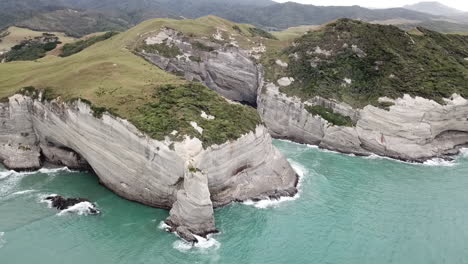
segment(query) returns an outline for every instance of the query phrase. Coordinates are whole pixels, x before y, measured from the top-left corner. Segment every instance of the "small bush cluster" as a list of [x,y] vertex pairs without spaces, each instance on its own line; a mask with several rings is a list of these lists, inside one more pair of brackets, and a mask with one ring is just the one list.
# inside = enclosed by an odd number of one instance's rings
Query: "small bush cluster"
[[215,49],[212,47],[206,45],[199,41],[196,41],[192,43],[192,46],[196,49],[201,51],[210,52],[214,51]]
[[375,106],[382,109],[389,111],[391,106],[396,105],[392,102],[385,101],[381,102],[378,102]]
[[10,51],[2,55],[6,62],[17,61],[25,61],[36,60],[41,58],[45,56],[47,52],[52,50],[56,48],[60,43],[58,39],[55,35],[44,33],[42,37],[36,37],[36,38],[23,41],[19,44],[12,47]]
[[336,113],[331,109],[324,107],[320,105],[316,105],[314,106],[306,106],[306,110],[310,113],[314,115],[317,115],[328,121],[330,123],[337,126],[346,126],[350,127],[354,126],[354,124],[351,118],[347,116],[342,115],[338,113]]
[[232,27],[237,33],[241,34],[242,32],[241,28],[237,25],[235,25]]
[[80,40],[76,42],[72,43],[68,43],[63,46],[62,51],[60,55],[62,57],[66,57],[80,52],[88,47],[93,45],[97,43],[108,39],[118,34],[118,32],[107,32],[107,33],[100,35],[91,37],[85,40]]
[[164,43],[160,43],[162,44],[153,44],[147,45],[149,44],[144,44],[140,47],[139,47],[138,51],[143,51],[143,50],[147,53],[159,54],[160,55],[167,58],[174,58],[182,54],[181,50],[176,46],[175,45],[171,46],[168,45]]
[[250,29],[249,27],[249,32],[251,33],[252,37],[257,37],[257,36],[269,39],[278,39],[275,36],[270,33],[266,31],[255,27],[251,27]]

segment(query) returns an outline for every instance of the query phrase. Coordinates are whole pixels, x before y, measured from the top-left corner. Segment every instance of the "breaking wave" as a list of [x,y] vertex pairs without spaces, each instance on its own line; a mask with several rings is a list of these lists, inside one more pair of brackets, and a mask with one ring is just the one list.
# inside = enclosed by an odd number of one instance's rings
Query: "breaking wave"
[[167,231],[170,229],[170,226],[168,225],[163,221],[162,220],[158,226],[159,229]]
[[433,158],[433,159],[425,161],[423,164],[423,165],[430,166],[438,166],[451,167],[456,165],[457,164],[455,160],[446,160],[439,158]]
[[213,238],[213,235],[208,235],[207,238],[199,237],[201,236],[193,235],[197,238],[198,242],[196,243],[190,243],[185,241],[181,239],[176,241],[173,243],[173,247],[179,251],[184,252],[190,251],[195,249],[202,252],[210,250],[216,250],[220,248],[221,244],[220,242]]
[[16,173],[15,171],[0,171],[0,180],[4,179]]
[[31,172],[34,174],[37,173],[52,174],[60,172],[75,172],[66,167],[61,167],[59,168],[42,168],[35,172]]
[[[205,238],[200,236],[194,235],[195,237],[198,241],[197,243],[191,243],[186,241],[182,239],[181,238],[173,243],[173,248],[179,251],[183,252],[187,252],[194,249],[198,250],[202,252],[209,250],[216,250],[220,248],[221,244],[220,242],[215,239],[214,238],[212,233]],[[168,225],[163,221],[162,220],[158,226],[159,229],[169,232],[170,226]],[[176,232],[172,232],[177,236],[178,236]]]
[[18,195],[30,192],[33,190],[15,190],[19,183],[23,178],[28,176],[33,175],[40,173],[45,174],[54,175],[61,172],[73,172],[64,166],[59,168],[42,168],[39,170],[35,171],[17,172],[12,170],[6,171],[7,170],[0,171],[0,182],[1,180],[0,189],[0,197],[4,197],[12,195]]
[[465,158],[468,157],[468,148],[462,148],[460,151],[461,156]]
[[[90,202],[85,201],[76,204],[72,206],[57,213],[58,216],[61,216],[69,214],[84,215],[92,215],[99,214],[100,212],[95,205]],[[39,196],[39,202],[42,203],[46,203],[48,208],[53,208],[53,205],[51,200],[45,198],[50,197],[57,196],[57,194],[47,194],[45,195],[43,194]],[[94,210],[95,212],[92,211]]]
[[42,203],[46,203],[48,208],[52,208],[52,201],[50,200],[48,200],[45,198],[53,196],[57,196],[57,194],[43,194],[39,196],[39,202]]
[[85,201],[86,202],[81,202],[70,207],[64,210],[63,210],[56,215],[60,216],[65,215],[71,213],[79,215],[86,215],[95,214],[91,211],[92,209],[97,210],[93,204]]

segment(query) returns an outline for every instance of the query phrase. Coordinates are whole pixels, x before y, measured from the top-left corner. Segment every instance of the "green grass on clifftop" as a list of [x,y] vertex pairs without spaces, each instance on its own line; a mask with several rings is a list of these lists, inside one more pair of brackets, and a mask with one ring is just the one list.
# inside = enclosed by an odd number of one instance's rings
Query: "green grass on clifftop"
[[347,19],[341,19],[326,26],[319,30],[310,32],[297,40],[295,45],[283,50],[282,55],[289,56],[295,53],[296,59],[289,58],[289,68],[285,74],[294,77],[297,81],[291,86],[283,89],[286,93],[306,99],[317,95],[342,101],[358,107],[376,103],[380,96],[399,97],[406,93],[415,96],[420,96],[442,102],[442,98],[450,97],[454,92],[468,98],[468,36],[447,35],[420,28],[418,34],[410,34],[393,26],[376,25]]
[[[189,83],[181,78],[163,71],[133,53],[137,40],[146,33],[158,30],[166,26],[187,30],[191,29],[200,32],[216,29],[217,21],[210,18],[197,20],[185,20],[181,21],[164,19],[146,21],[138,26],[104,41],[95,44],[72,56],[66,57],[47,56],[34,62],[15,62],[0,64],[0,98],[5,98],[14,94],[24,87],[33,87],[43,89],[65,101],[80,98],[90,102],[94,109],[107,110],[116,115],[129,120],[142,130],[157,139],[175,130],[179,131],[179,136],[185,134],[201,138],[205,146],[236,138],[254,129],[260,120],[255,110],[246,106],[230,104],[220,96],[203,86]],[[201,137],[190,125],[191,120],[206,130]],[[217,118],[211,121],[201,119],[201,110]]]

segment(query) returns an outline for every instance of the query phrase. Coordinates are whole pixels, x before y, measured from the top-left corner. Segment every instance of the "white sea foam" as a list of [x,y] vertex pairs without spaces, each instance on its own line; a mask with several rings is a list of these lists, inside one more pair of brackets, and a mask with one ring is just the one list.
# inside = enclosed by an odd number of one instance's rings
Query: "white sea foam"
[[[187,252],[193,250],[197,250],[201,252],[205,252],[209,250],[215,250],[219,249],[221,245],[219,241],[216,240],[213,236],[213,234],[209,234],[206,238],[196,235],[193,236],[199,241],[197,243],[193,243],[185,241],[186,240],[181,239],[176,232],[173,232],[176,236],[180,238],[180,239],[174,242],[173,244],[173,248],[178,250],[182,252]],[[170,227],[169,225],[168,225],[163,221],[162,220],[158,226],[158,228],[162,230],[169,231]]]
[[[0,197],[9,196],[12,192],[16,191],[15,189],[18,185],[18,184],[24,177],[32,175],[39,173],[54,175],[60,172],[73,172],[64,166],[60,168],[43,168],[37,171],[16,172],[12,170],[8,171],[0,171],[0,178],[1,182],[0,187]],[[19,191],[13,194],[21,194]]]
[[464,157],[468,157],[468,148],[462,148],[460,151],[461,156]]
[[422,163],[415,162],[411,162],[399,160],[388,157],[380,156],[375,154],[371,154],[370,156],[365,157],[365,159],[382,159],[389,160],[395,162],[403,163],[412,165],[427,166],[428,166],[451,167],[457,165],[457,161],[455,160],[447,160],[440,158],[434,158],[426,161]]
[[93,204],[89,202],[81,202],[79,203],[74,205],[64,210],[63,210],[56,215],[60,215],[59,216],[65,215],[69,213],[74,213],[78,215],[87,215],[92,214],[91,211],[91,209],[93,209],[97,210]]
[[163,221],[162,220],[158,226],[159,229],[167,231],[170,229],[170,226],[168,225]]
[[4,238],[4,234],[5,234],[4,232],[0,232],[0,249],[5,245],[6,241]]
[[58,196],[56,195],[58,194],[42,194],[37,198],[39,198],[39,202],[42,203],[46,203],[48,208],[52,208],[52,201],[50,200],[45,199],[48,197]]
[[266,199],[258,201],[247,200],[242,203],[245,205],[253,206],[260,209],[265,209],[269,208],[276,207],[281,204],[288,201],[293,201],[299,198],[300,196],[302,183],[307,172],[307,169],[299,163],[296,162],[291,160],[288,160],[290,163],[294,171],[298,174],[299,178],[299,181],[297,186],[298,192],[295,196],[291,197],[281,197],[278,199]]
[[220,248],[221,244],[220,242],[213,238],[213,235],[208,235],[207,238],[199,237],[201,236],[193,235],[197,238],[198,242],[196,243],[190,243],[183,240],[178,240],[173,243],[173,247],[178,250],[182,252],[186,252],[192,250],[197,250],[201,252],[205,252],[209,250],[216,250]]
[[[454,160],[447,160],[440,158],[435,158],[425,161],[427,162],[421,163],[404,161],[388,157],[382,156],[376,154],[372,154],[363,158],[368,159],[384,159],[392,161],[397,162],[414,165],[436,166],[445,167],[451,167],[457,165],[457,163],[456,159]],[[353,154],[346,154],[335,151],[324,149],[322,149],[315,145],[303,144],[296,143],[288,140],[280,140],[282,141],[291,143],[295,144],[304,145],[308,147],[309,148],[318,149],[322,152],[334,153],[354,157],[357,155]],[[468,148],[464,148],[460,150],[460,154],[459,157],[468,157]]]
[[40,169],[36,172],[32,172],[33,174],[38,172],[40,173],[49,174],[53,174],[61,172],[73,172],[73,171],[66,167],[62,167],[58,168],[42,168]]
[[1,180],[10,176],[16,173],[15,171],[0,171],[0,180]]
[[11,194],[12,196],[25,194],[34,192],[37,190],[24,190],[22,191],[18,191]]
[[423,164],[423,165],[430,166],[438,166],[451,167],[456,165],[457,164],[455,160],[446,160],[439,158],[433,158],[433,159],[425,161]]
[[253,206],[260,209],[265,209],[269,208],[276,207],[281,204],[288,201],[292,201],[296,200],[299,196],[297,195],[293,197],[281,197],[278,199],[266,199],[258,201],[247,200],[242,203],[245,205]]
[[25,173],[20,173],[12,171],[3,171],[1,175],[0,175],[2,182],[1,180],[0,189],[0,197],[5,197],[10,195],[15,189],[16,188],[23,177],[30,175],[31,174]]

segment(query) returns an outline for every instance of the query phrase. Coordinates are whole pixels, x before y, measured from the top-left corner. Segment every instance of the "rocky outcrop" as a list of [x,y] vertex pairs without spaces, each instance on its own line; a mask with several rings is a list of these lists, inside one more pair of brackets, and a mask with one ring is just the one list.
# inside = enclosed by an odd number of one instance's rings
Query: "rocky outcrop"
[[52,196],[46,197],[45,200],[50,202],[50,206],[62,211],[70,208],[78,204],[83,203],[85,204],[89,213],[95,215],[100,213],[100,212],[96,207],[95,205],[91,203],[88,199],[80,198],[66,198],[58,195],[54,195]]
[[[175,228],[176,233],[178,228],[179,229],[178,233],[185,237],[184,240],[193,241],[193,239],[187,237],[185,229],[197,234],[206,234],[216,232],[213,205],[210,196],[210,191],[208,185],[208,179],[206,175],[196,169],[190,168],[194,171],[186,171],[184,175],[183,189],[179,190],[177,193],[177,199],[170,211],[170,216],[166,223],[170,226]],[[190,227],[185,224],[190,222]]]
[[[81,164],[80,161],[85,160],[98,176],[101,183],[124,198],[155,207],[172,209],[168,221],[174,229],[187,230],[197,235],[204,235],[215,230],[213,214],[213,208],[239,200],[287,195],[295,195],[297,176],[285,159],[272,145],[271,138],[266,129],[262,126],[236,140],[204,149],[200,140],[196,138],[186,138],[183,142],[160,141],[154,140],[142,133],[127,121],[107,114],[99,118],[93,116],[90,106],[80,101],[65,103],[58,99],[51,102],[44,102],[20,95],[15,95],[2,105],[1,117],[3,125],[0,140],[0,152],[5,163],[12,169],[39,167],[42,147],[42,158],[59,161],[63,164]],[[29,144],[31,151],[27,152],[19,148],[11,149],[14,144],[17,146]],[[36,158],[35,163],[30,166],[29,159],[33,152]],[[77,156],[60,152],[56,149],[73,151]],[[27,137],[17,137],[22,133],[29,133]]]
[[188,81],[199,81],[203,83],[208,87],[229,99],[235,101],[243,102],[252,105],[256,105],[257,95],[257,90],[261,85],[263,76],[261,66],[253,61],[251,52],[247,51],[228,43],[225,45],[205,39],[197,39],[191,40],[175,30],[164,28],[156,36],[145,38],[146,45],[161,45],[168,47],[177,49],[179,55],[170,57],[162,52],[152,51],[143,49],[139,54],[165,71],[184,76]]
[[[324,99],[319,97],[303,102],[298,97],[290,97],[283,93],[273,84],[267,84],[258,100],[258,110],[268,128],[273,136],[281,138],[287,138],[298,142],[317,145],[324,148],[346,153],[352,153],[360,155],[369,155],[373,153],[402,160],[421,162],[436,157],[441,157],[458,153],[459,147],[468,144],[468,101],[456,95],[446,100],[446,104],[442,105],[430,100],[419,97],[414,98],[407,95],[396,100],[386,99],[395,105],[386,110],[369,105],[362,109],[353,109],[348,105]],[[335,126],[318,116],[314,116],[306,110],[306,105],[321,105],[345,116],[348,116],[357,124],[353,127],[345,127]]]

